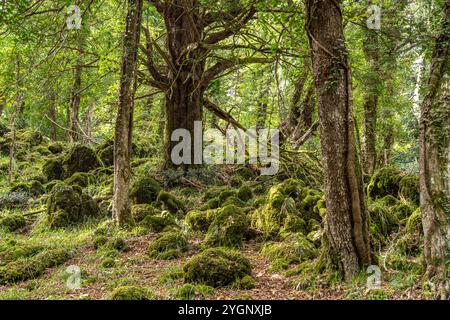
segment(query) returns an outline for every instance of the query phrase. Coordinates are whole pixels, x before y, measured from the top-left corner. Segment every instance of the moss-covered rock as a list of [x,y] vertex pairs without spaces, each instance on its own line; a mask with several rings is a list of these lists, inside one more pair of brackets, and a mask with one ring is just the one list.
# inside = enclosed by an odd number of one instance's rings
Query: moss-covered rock
[[134,286],[124,286],[116,288],[111,294],[110,293],[109,300],[153,300],[155,299],[155,295],[152,290],[146,288]]
[[253,194],[252,190],[249,186],[245,185],[246,186],[243,186],[238,190],[237,197],[241,200],[245,202],[246,202],[252,199],[253,198]]
[[157,198],[156,202],[163,205],[165,209],[174,214],[184,213],[186,209],[185,206],[181,200],[180,200],[172,194],[161,190],[158,195]]
[[391,167],[386,167],[377,171],[372,177],[367,188],[369,196],[373,199],[381,198],[389,195],[397,197],[399,192],[400,186],[400,182],[404,175],[402,172],[395,168]]
[[24,192],[36,197],[45,193],[46,191],[45,187],[43,186],[41,182],[34,180],[28,183],[19,183],[10,188],[10,192]]
[[16,231],[18,229],[25,227],[26,223],[26,221],[23,215],[17,214],[6,214],[8,215],[4,215],[0,216],[0,227],[12,232],[12,231]]
[[166,230],[170,230],[178,227],[175,219],[172,215],[165,212],[162,213],[157,215],[150,215],[145,217],[139,225],[147,229],[152,232],[158,233],[163,231]]
[[214,293],[214,288],[204,285],[196,285],[188,283],[186,283],[175,289],[173,295],[175,299],[184,300],[203,300],[210,296]]
[[81,187],[86,187],[91,183],[93,183],[94,179],[93,175],[89,173],[79,172],[75,172],[72,176],[65,180],[65,183],[70,186],[77,185]]
[[282,242],[269,242],[264,245],[260,253],[265,257],[270,260],[274,269],[279,269],[284,268],[294,263],[300,263],[313,258],[317,255],[317,250],[314,245],[302,234],[297,233],[286,236]]
[[114,142],[112,139],[108,139],[99,145],[96,149],[97,154],[105,166],[112,166],[114,161]]
[[47,209],[47,219],[49,226],[55,228],[60,227],[64,227],[84,222],[86,219],[100,216],[101,212],[96,202],[89,196],[83,193],[77,186],[73,187],[62,184],[59,184],[54,187],[48,200]]
[[200,232],[205,233],[207,232],[209,227],[214,220],[214,217],[216,213],[216,210],[198,211],[193,210],[187,213],[185,220],[186,224],[195,232]]
[[133,218],[136,223],[140,223],[142,220],[148,216],[152,216],[160,214],[161,212],[160,210],[149,204],[138,204],[132,206],[131,210]]
[[59,154],[63,152],[64,150],[64,145],[60,142],[57,142],[53,143],[48,146],[48,150],[53,154]]
[[59,180],[63,180],[63,179],[65,175],[65,169],[62,162],[62,159],[58,158],[51,158],[53,159],[48,159],[44,164],[42,170],[43,175],[47,178],[48,181]]
[[247,275],[237,281],[239,288],[246,290],[250,290],[255,288],[256,286],[256,280],[252,277],[248,275]]
[[63,164],[66,166],[66,177],[71,177],[74,173],[79,172],[88,172],[92,170],[96,169],[102,166],[102,164],[100,160],[97,156],[93,149],[85,145],[78,144],[71,148]]
[[417,208],[408,219],[406,225],[406,232],[409,233],[413,233],[417,232],[419,233],[423,233],[421,214],[420,208]]
[[150,243],[148,250],[150,257],[157,259],[162,259],[166,260],[175,259],[180,257],[183,251],[187,250],[187,241],[185,236],[179,231],[170,231],[160,234],[157,239]]
[[218,197],[214,197],[216,198],[212,198],[206,201],[207,202],[203,204],[200,209],[202,210],[215,209],[219,208],[220,204]]
[[143,177],[145,178],[140,178],[135,181],[133,185],[131,190],[130,195],[133,200],[135,204],[150,204],[156,200],[158,195],[161,190],[161,186],[159,182],[154,179],[150,177]]
[[284,225],[283,226],[280,230],[280,234],[293,233],[301,233],[306,234],[308,230],[308,228],[307,224],[304,219],[299,216],[299,215],[291,213],[288,213],[284,221]]
[[419,178],[417,176],[413,175],[406,175],[400,180],[399,185],[399,193],[401,197],[412,202],[413,203],[417,206],[419,206],[420,202],[420,201]]
[[389,235],[393,232],[398,230],[400,222],[396,214],[393,212],[391,207],[387,206],[383,198],[375,201],[369,205],[369,230],[372,237],[372,241],[377,247],[381,244],[385,244],[388,239]]
[[209,227],[205,238],[204,245],[208,247],[214,246],[235,247],[240,247],[248,232],[250,223],[247,217],[240,208],[229,204],[228,206],[221,208],[214,217],[213,221]]
[[185,282],[192,283],[196,283],[208,285],[214,287],[221,287],[229,285],[251,273],[251,266],[249,261],[247,258],[237,251],[223,248],[212,248],[206,250],[191,258],[183,267]]

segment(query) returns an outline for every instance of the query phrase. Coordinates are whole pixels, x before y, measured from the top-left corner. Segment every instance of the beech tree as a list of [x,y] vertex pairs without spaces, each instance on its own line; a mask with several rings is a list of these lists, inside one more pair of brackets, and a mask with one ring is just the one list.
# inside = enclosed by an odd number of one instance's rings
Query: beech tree
[[306,29],[309,39],[312,62],[313,75],[318,101],[319,118],[321,133],[321,143],[324,160],[327,215],[325,231],[333,252],[338,258],[340,266],[347,280],[359,272],[361,267],[370,263],[371,259],[368,232],[368,218],[358,157],[356,152],[353,111],[351,70],[343,32],[342,15],[340,5],[342,1],[326,0],[306,0]]

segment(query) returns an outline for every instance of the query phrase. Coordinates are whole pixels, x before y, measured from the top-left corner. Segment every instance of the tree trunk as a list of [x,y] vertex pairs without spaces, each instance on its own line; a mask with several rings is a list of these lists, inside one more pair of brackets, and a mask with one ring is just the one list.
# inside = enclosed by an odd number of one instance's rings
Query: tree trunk
[[92,144],[93,141],[92,136],[92,123],[94,112],[95,107],[95,103],[91,103],[93,104],[90,104],[86,113],[84,121],[84,128],[83,143],[88,144]]
[[50,98],[51,100],[49,108],[49,116],[51,120],[51,136],[53,141],[56,141],[57,139],[57,124],[56,126],[57,120],[56,101],[56,93],[53,91],[52,90],[50,94],[51,96]]
[[132,224],[132,220],[129,199],[129,192],[131,173],[130,162],[132,139],[132,127],[134,103],[134,99],[136,88],[136,74],[142,12],[143,0],[128,0],[128,11],[126,21],[126,28],[124,36],[120,83],[119,103],[116,121],[114,149],[114,178],[113,219],[117,225],[125,225]]
[[[203,96],[206,86],[202,84],[202,80],[205,69],[205,59],[207,51],[199,49],[188,52],[185,51],[193,44],[201,42],[203,35],[203,30],[199,25],[195,26],[195,21],[200,21],[199,12],[199,5],[196,0],[173,0],[171,5],[167,6],[164,13],[166,26],[168,32],[167,39],[167,49],[171,63],[177,70],[170,70],[167,76],[168,80],[171,85],[166,95],[166,132],[167,136],[166,167],[174,167],[171,157],[172,148],[180,142],[175,141],[171,141],[171,134],[178,129],[186,129],[191,135],[191,156],[192,164],[194,161],[194,121],[202,121],[202,116]],[[186,10],[191,11],[186,14]]]
[[331,249],[338,259],[345,278],[348,281],[361,270],[361,267],[369,264],[371,259],[368,232],[367,212],[365,204],[361,170],[356,152],[352,99],[352,80],[343,30],[340,6],[341,1],[331,0],[306,0],[306,29],[308,33],[313,66],[313,72],[314,82],[318,99],[319,119],[321,131],[321,142],[324,159],[327,215],[326,220],[326,235],[331,245]]
[[366,33],[363,47],[367,64],[369,65],[369,73],[366,80],[366,92],[364,100],[364,125],[362,151],[362,166],[365,174],[372,175],[375,169],[377,156],[376,151],[376,139],[377,119],[379,75],[380,70],[379,61],[378,34],[373,30],[367,30]]
[[424,256],[427,269],[426,273],[429,280],[436,284],[437,292],[441,299],[449,299],[448,266],[450,259],[450,133],[450,97],[448,88],[449,84],[448,76],[444,81],[444,74],[448,74],[450,49],[450,0],[446,0],[444,7],[444,15],[443,30],[436,42],[432,57],[427,92],[421,108],[420,131],[420,179],[421,211],[425,240],[424,245]]
[[80,92],[81,88],[82,66],[82,62],[80,57],[78,57],[74,71],[74,79],[70,101],[70,108],[69,127],[70,131],[69,132],[69,142],[75,142],[79,141],[80,136],[79,121],[79,111],[81,99]]

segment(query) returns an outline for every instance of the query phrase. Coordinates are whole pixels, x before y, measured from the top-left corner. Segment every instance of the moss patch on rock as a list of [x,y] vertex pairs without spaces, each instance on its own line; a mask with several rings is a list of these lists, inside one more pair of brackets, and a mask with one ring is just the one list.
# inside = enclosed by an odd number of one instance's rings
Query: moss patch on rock
[[6,215],[1,215],[0,218],[0,227],[12,232],[24,227],[25,227],[26,223],[26,221],[23,215],[19,214],[8,214]]
[[249,260],[238,251],[222,248],[210,248],[191,258],[183,267],[185,282],[203,284],[215,287],[221,287],[229,285],[251,273],[251,266]]
[[66,177],[71,177],[74,173],[79,172],[88,172],[92,170],[96,169],[102,166],[102,164],[100,160],[97,156],[93,149],[85,145],[78,144],[72,147],[67,156],[64,162],[66,169]]
[[153,291],[147,288],[140,287],[136,286],[122,286],[117,288],[110,294],[109,299],[110,300],[129,300],[127,301],[134,300],[153,300],[155,299],[155,295]]
[[148,250],[150,257],[157,259],[161,259],[166,260],[175,259],[180,257],[183,251],[187,250],[187,241],[185,236],[179,231],[170,231],[160,234],[157,239],[150,243]]
[[146,204],[138,204],[132,206],[131,211],[133,218],[136,223],[139,223],[148,216],[153,216],[161,213],[161,211],[153,206],[154,205]]
[[64,178],[65,174],[65,169],[62,162],[62,159],[58,158],[54,158],[52,159],[48,159],[44,164],[42,170],[43,175],[47,178],[48,181],[58,180],[62,180]]
[[174,214],[184,213],[186,209],[182,201],[181,201],[171,193],[161,190],[158,195],[157,198],[157,203],[163,205],[165,209]]
[[207,232],[209,227],[214,220],[214,217],[217,211],[215,210],[199,211],[195,211],[195,210],[187,213],[185,220],[186,224],[189,226],[192,231],[205,233]]
[[377,171],[372,177],[367,187],[368,195],[373,199],[382,198],[389,195],[397,197],[399,192],[400,186],[400,182],[404,175],[402,172],[395,168],[391,167],[386,167]]
[[413,203],[417,206],[419,206],[420,202],[419,177],[412,175],[407,175],[400,180],[399,185],[399,191],[400,197],[401,197],[412,202]]
[[130,196],[133,200],[135,204],[150,204],[156,200],[158,195],[161,190],[161,184],[152,177],[144,177],[142,178],[138,178],[134,183],[130,192]]

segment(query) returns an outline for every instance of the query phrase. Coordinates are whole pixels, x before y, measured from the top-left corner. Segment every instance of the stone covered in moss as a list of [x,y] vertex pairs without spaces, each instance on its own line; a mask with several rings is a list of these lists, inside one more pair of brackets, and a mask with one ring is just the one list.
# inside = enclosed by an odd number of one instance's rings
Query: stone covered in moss
[[187,213],[185,220],[186,224],[195,232],[200,232],[204,233],[207,232],[209,227],[214,220],[214,217],[216,213],[216,210],[198,211],[193,210]]
[[102,164],[100,160],[95,153],[93,149],[85,145],[77,144],[70,150],[64,163],[66,167],[66,177],[71,177],[74,173],[79,172],[88,172],[92,170],[96,169],[102,166]]
[[178,227],[175,218],[170,214],[166,213],[162,213],[157,215],[149,215],[144,218],[140,224],[140,226],[146,228],[152,232],[156,232],[157,233],[161,232],[165,230],[176,228]]
[[131,210],[134,221],[137,223],[141,222],[142,220],[148,216],[153,216],[161,213],[161,211],[156,208],[152,205],[148,204],[138,204],[132,206]]
[[398,230],[400,222],[396,214],[393,212],[391,207],[387,206],[384,199],[379,199],[369,205],[369,231],[372,236],[372,240],[377,247],[380,244],[385,244],[388,238],[391,233]]
[[109,139],[97,146],[96,151],[98,156],[102,161],[105,166],[112,166],[114,161],[114,141],[111,139]]
[[91,183],[93,183],[94,179],[93,175],[88,173],[80,172],[76,172],[69,178],[64,181],[68,185],[78,185],[81,187],[86,187]]
[[206,201],[200,209],[202,210],[215,209],[219,208],[220,204],[218,197],[214,197],[216,198],[212,198]]
[[154,300],[155,298],[153,291],[147,288],[140,287],[134,286],[123,286],[117,288],[113,291],[109,297],[109,300],[129,300],[127,301],[134,300]]
[[412,233],[416,232],[423,233],[422,224],[420,207],[418,209],[414,211],[410,217],[408,219],[406,225],[406,232],[408,233]]
[[247,275],[240,279],[238,280],[238,284],[239,288],[246,290],[250,290],[255,288],[256,286],[256,280],[252,277],[248,275]]
[[389,195],[397,197],[399,192],[400,186],[400,182],[404,175],[402,172],[395,168],[391,167],[386,167],[377,171],[372,177],[367,188],[369,196],[373,199],[382,198]]
[[17,184],[12,187],[11,186],[10,192],[23,192],[31,195],[36,197],[45,193],[47,191],[44,187],[41,182],[34,180],[28,183],[21,183]]
[[9,231],[14,231],[21,228],[25,227],[26,223],[26,221],[23,215],[17,214],[7,214],[9,215],[4,215],[0,216],[0,228],[3,228]]
[[272,265],[275,269],[284,268],[294,263],[300,263],[315,257],[317,253],[315,246],[303,235],[298,233],[287,235],[282,242],[269,242],[264,245],[261,251],[262,255],[271,261]]
[[148,250],[150,257],[158,259],[162,259],[166,260],[179,258],[181,256],[182,252],[186,250],[187,246],[187,241],[185,236],[179,231],[169,231],[163,233],[159,235],[157,239],[150,243]]
[[236,247],[240,247],[248,232],[249,226],[250,224],[248,219],[241,209],[233,205],[229,205],[222,208],[216,213],[213,221],[209,227],[206,235],[204,245],[209,247],[214,246]]
[[59,154],[63,152],[64,150],[64,145],[60,142],[54,142],[48,146],[48,150],[53,154]]
[[42,170],[43,175],[47,178],[48,181],[58,180],[62,180],[64,178],[65,174],[65,169],[62,162],[62,159],[58,158],[51,158],[53,159],[48,159],[44,164]]
[[399,193],[401,197],[412,202],[413,203],[417,206],[419,206],[420,202],[419,177],[412,175],[407,175],[400,180],[399,185]]
[[54,228],[67,226],[81,223],[88,218],[97,217],[101,214],[100,210],[97,204],[90,196],[83,194],[81,190],[75,186],[73,187],[62,184],[58,184],[53,189],[48,200],[47,209],[47,219],[49,226]]
[[165,208],[166,209],[173,214],[183,213],[185,211],[185,207],[182,201],[181,201],[176,197],[172,194],[161,190],[158,195],[157,198],[157,202],[158,204],[162,204]]
[[187,283],[175,289],[174,294],[173,294],[176,299],[183,300],[203,300],[210,296],[214,293],[214,288],[204,285],[196,285],[188,283]]
[[161,184],[152,177],[144,177],[136,180],[133,185],[130,194],[131,197],[136,204],[150,204],[156,200],[158,195],[161,190]]
[[241,200],[245,202],[246,202],[252,199],[253,198],[253,194],[252,190],[249,186],[245,185],[246,186],[243,186],[238,190],[237,197]]
[[251,266],[249,261],[247,258],[237,251],[221,248],[212,248],[206,250],[191,258],[183,267],[185,282],[203,284],[215,287],[221,287],[229,285],[251,273]]

